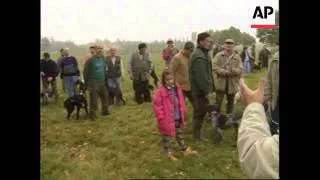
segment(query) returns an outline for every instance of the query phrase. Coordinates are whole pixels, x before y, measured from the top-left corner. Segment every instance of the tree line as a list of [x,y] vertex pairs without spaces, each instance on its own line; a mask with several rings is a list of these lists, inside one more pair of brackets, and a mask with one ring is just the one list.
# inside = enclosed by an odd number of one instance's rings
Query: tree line
[[[85,44],[78,45],[71,41],[58,41],[53,38],[43,37],[41,39],[41,51],[56,52],[63,47],[67,47],[71,48],[74,53],[83,52],[87,52],[88,48],[91,43],[102,43],[108,46],[112,44],[118,46],[120,54],[129,54],[136,50],[137,50],[137,44],[141,43],[141,41],[135,41],[117,40],[113,42],[107,39],[103,40],[97,39],[93,42]],[[256,43],[256,38],[245,32],[242,32],[238,29],[234,27],[230,27],[230,28],[222,30],[213,30],[211,29],[207,31],[212,37],[216,44],[222,44],[227,39],[232,38],[235,42],[236,45],[246,45],[250,46]],[[275,43],[279,37],[279,11],[276,11],[276,29],[258,29],[257,32],[256,37],[260,39],[260,42],[265,43],[275,44]],[[153,52],[160,52],[166,45],[166,41],[159,41],[147,42],[148,46],[148,51],[152,53]],[[186,37],[182,39],[175,39],[175,46],[181,49],[187,40]]]

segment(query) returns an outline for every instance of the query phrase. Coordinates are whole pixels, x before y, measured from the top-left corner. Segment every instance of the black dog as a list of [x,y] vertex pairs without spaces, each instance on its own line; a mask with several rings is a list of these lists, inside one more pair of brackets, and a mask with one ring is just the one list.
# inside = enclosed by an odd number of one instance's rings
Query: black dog
[[83,82],[79,80],[74,84],[77,86],[79,85],[79,94],[76,95],[67,99],[64,103],[64,107],[66,108],[68,114],[67,117],[68,121],[76,106],[77,110],[76,115],[76,119],[79,120],[79,113],[81,108],[84,108],[86,112],[87,117],[88,116],[87,99],[86,101],[85,92],[85,87]]
[[123,94],[120,88],[119,87],[117,88],[110,88],[108,89],[109,103],[107,104],[111,105],[115,104],[115,101],[117,105],[126,105],[126,102],[124,98],[123,99]]
[[78,80],[75,82],[75,86],[78,87],[79,91],[79,94],[83,93],[84,94],[85,94],[85,90],[86,90],[84,82],[80,80]]

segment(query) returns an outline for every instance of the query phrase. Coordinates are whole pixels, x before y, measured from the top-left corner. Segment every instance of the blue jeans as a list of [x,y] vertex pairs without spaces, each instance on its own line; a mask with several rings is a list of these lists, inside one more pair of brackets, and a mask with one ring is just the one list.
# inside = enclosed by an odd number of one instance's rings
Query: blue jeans
[[67,91],[68,97],[74,97],[72,96],[76,95],[76,91],[75,84],[79,77],[77,76],[66,76],[63,78],[66,91]]
[[248,61],[244,61],[244,66],[243,71],[244,69],[244,74],[250,73],[251,71],[251,65],[249,59]]
[[270,123],[270,130],[272,135],[277,134],[278,134],[277,132],[279,128],[279,103],[278,103],[275,108],[275,109],[271,111],[272,122],[271,120]]
[[121,77],[117,78],[107,78],[108,87],[111,88],[117,88],[122,89],[121,84]]

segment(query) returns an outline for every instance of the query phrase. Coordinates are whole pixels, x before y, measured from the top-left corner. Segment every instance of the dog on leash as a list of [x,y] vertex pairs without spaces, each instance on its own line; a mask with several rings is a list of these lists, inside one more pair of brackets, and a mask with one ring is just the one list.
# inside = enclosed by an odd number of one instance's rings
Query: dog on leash
[[71,115],[75,109],[75,108],[77,109],[76,114],[76,119],[79,120],[80,109],[82,108],[85,109],[87,117],[88,115],[88,109],[87,107],[88,105],[85,94],[85,86],[83,81],[79,80],[75,83],[75,86],[79,86],[79,93],[72,97],[69,97],[64,103],[64,107],[66,108],[67,112],[67,119],[69,120]]
[[227,116],[221,113],[217,105],[208,105],[207,108],[207,112],[212,122],[212,126],[214,130],[213,131],[214,137],[213,141],[215,142],[213,143],[222,143],[223,139],[223,129],[224,129],[228,128],[225,125],[226,121],[228,120]]
[[[216,105],[208,105],[207,107],[207,111],[212,122],[212,125],[214,129],[214,143],[222,143],[223,141],[223,130],[228,128],[228,126],[226,126],[226,121],[227,123],[228,118],[227,116],[221,113]],[[242,118],[243,112],[234,112],[232,116],[232,124],[234,131],[234,136],[237,141],[238,133],[238,129]]]

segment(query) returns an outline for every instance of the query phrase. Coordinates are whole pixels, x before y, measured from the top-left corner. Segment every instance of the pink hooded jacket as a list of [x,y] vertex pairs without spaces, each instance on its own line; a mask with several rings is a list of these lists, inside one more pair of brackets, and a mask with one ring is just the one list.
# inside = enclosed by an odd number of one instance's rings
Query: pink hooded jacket
[[[175,122],[174,105],[173,100],[173,95],[174,94],[169,91],[163,86],[161,86],[156,92],[154,97],[153,100],[153,109],[155,113],[158,125],[159,130],[161,134],[169,136],[174,136],[176,135]],[[182,90],[177,84],[176,86],[178,94],[179,103],[179,107],[181,114],[181,120],[183,125],[185,126],[185,115],[187,111],[185,104],[184,97]]]

